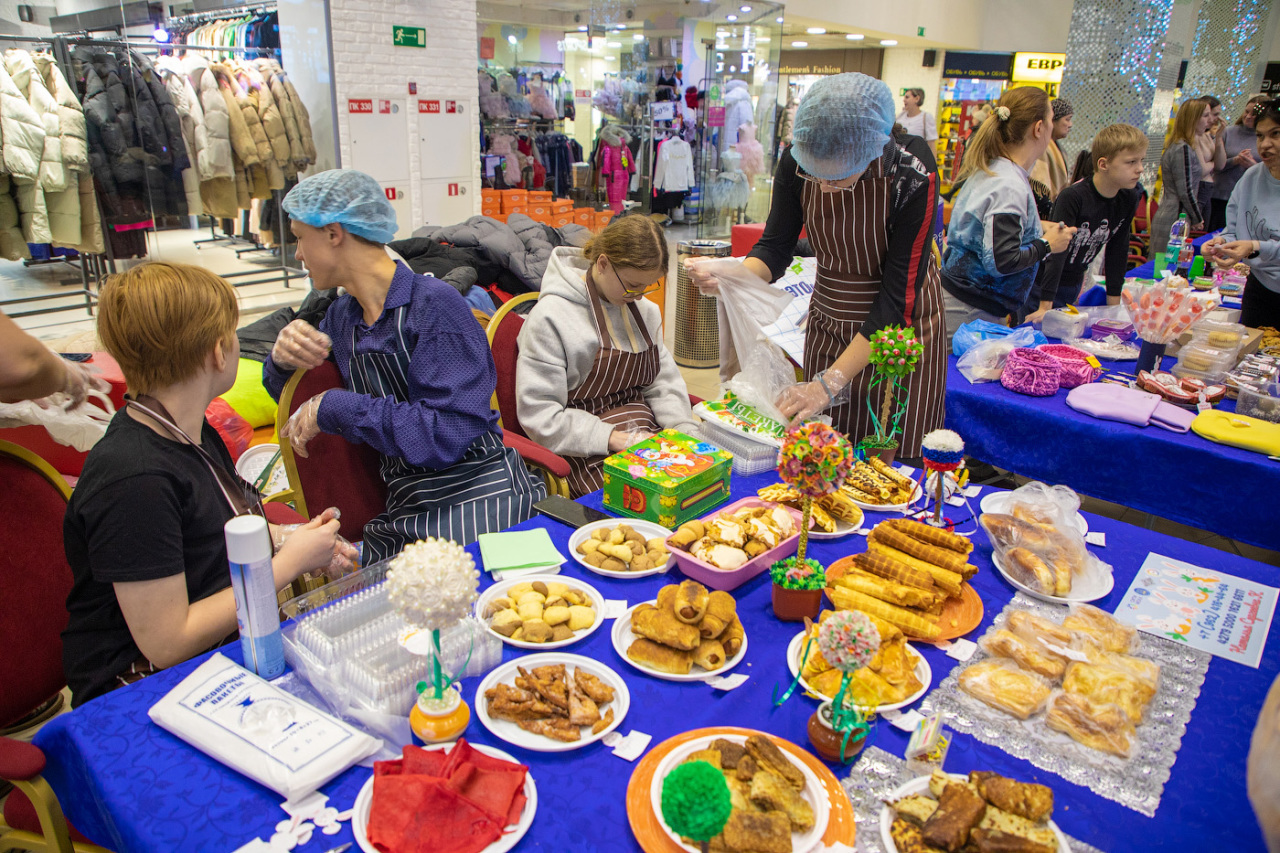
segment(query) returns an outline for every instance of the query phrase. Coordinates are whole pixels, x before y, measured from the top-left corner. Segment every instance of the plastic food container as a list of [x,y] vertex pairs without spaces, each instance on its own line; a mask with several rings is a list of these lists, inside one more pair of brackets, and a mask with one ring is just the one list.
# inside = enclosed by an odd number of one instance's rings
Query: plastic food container
[[1235,349],[1215,349],[1204,343],[1194,342],[1181,349],[1179,359],[1173,370],[1174,374],[1179,376],[1193,375],[1210,384],[1218,382],[1236,365]]
[[1131,341],[1135,336],[1135,330],[1133,324],[1127,321],[1103,318],[1096,321],[1090,326],[1090,338],[1100,340],[1113,335],[1123,341]]
[[1089,317],[1087,313],[1070,313],[1062,309],[1054,309],[1045,314],[1042,325],[1042,331],[1045,336],[1062,340],[1068,340],[1082,337],[1089,326]]
[[739,475],[748,475],[760,473],[777,468],[779,448],[752,440],[730,429],[721,426],[713,421],[708,420],[702,422],[701,428],[704,438],[709,442],[733,454],[733,472]]
[[1199,344],[1212,349],[1231,352],[1233,356],[1237,354],[1247,337],[1248,332],[1246,327],[1238,323],[1224,322],[1205,318],[1193,325],[1191,329],[1191,344]]
[[1262,387],[1255,387],[1243,384],[1239,386],[1236,410],[1238,414],[1253,417],[1273,423],[1280,423],[1280,384],[1274,382]]
[[[726,571],[715,567],[670,544],[668,539],[668,550],[679,568],[687,577],[699,581],[710,589],[728,591],[735,589],[765,571],[775,562],[795,554],[798,547],[799,531],[802,520],[801,512],[789,507],[784,507],[792,514],[796,527],[796,533],[784,540],[776,547],[749,560],[738,569]],[[722,513],[732,514],[739,509],[764,506],[771,507],[781,505],[755,498],[744,498],[701,518],[705,522]]]

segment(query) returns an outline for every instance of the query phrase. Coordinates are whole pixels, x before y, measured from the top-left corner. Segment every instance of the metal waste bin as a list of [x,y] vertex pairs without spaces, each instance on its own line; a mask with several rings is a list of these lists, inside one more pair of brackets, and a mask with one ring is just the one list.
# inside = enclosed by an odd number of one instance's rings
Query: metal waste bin
[[689,277],[684,266],[685,259],[692,257],[728,257],[731,253],[731,243],[724,241],[710,240],[679,241],[677,248],[677,283],[674,352],[675,361],[681,366],[698,369],[710,368],[719,365],[718,325],[716,299],[702,295]]

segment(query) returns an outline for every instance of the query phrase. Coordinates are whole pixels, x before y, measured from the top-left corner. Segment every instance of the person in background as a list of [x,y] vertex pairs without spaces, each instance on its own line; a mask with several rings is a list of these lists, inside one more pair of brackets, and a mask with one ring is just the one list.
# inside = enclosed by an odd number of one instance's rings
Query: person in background
[[954,202],[942,270],[948,341],[960,325],[978,318],[1006,325],[1020,315],[1033,286],[1038,265],[1048,255],[1066,250],[1077,229],[1040,220],[1027,173],[1051,143],[1053,118],[1047,93],[1034,87],[1018,87],[1004,92],[993,114],[970,139],[960,176],[966,183]]
[[1209,117],[1208,127],[1203,131],[1197,131],[1195,138],[1195,149],[1201,165],[1201,178],[1196,201],[1207,220],[1211,213],[1212,201],[1218,172],[1226,166],[1227,160],[1222,134],[1224,126],[1221,116],[1221,102],[1211,94],[1200,98],[1206,105],[1206,111]]
[[1198,190],[1202,174],[1201,160],[1196,150],[1196,134],[1207,131],[1212,117],[1204,100],[1191,99],[1183,102],[1176,113],[1161,160],[1160,173],[1162,187],[1157,212],[1151,222],[1151,257],[1167,250],[1170,228],[1184,212],[1192,229],[1201,229],[1207,213],[1200,207]]
[[408,544],[432,535],[467,545],[483,533],[501,531],[532,516],[532,504],[545,496],[545,485],[531,474],[515,451],[505,447],[490,403],[497,375],[486,337],[463,297],[450,285],[431,276],[418,275],[388,255],[385,245],[397,232],[396,214],[376,179],[354,170],[329,170],[304,179],[288,193],[281,206],[292,219],[299,262],[306,264],[316,290],[344,287],[347,293],[335,300],[317,329],[300,319],[282,329],[265,364],[262,381],[276,399],[295,369],[312,369],[332,357],[342,376],[344,388],[325,391],[302,403],[280,433],[304,457],[307,443],[322,431],[373,447],[381,457],[380,473],[388,487],[388,508],[364,527],[364,563],[369,564],[394,556]]
[[934,175],[938,172],[936,158],[932,148],[921,137],[911,134],[899,123],[895,122],[893,129],[893,139],[900,146],[918,158],[929,173]]
[[[770,281],[782,275],[792,261],[800,230],[806,229],[817,258],[817,275],[810,305],[804,355],[804,381],[784,389],[777,402],[780,412],[795,424],[828,408],[835,427],[855,441],[874,432],[868,404],[870,337],[888,325],[912,325],[925,350],[918,368],[909,378],[909,401],[897,450],[900,458],[919,457],[923,434],[942,425],[946,367],[941,289],[931,247],[937,198],[936,179],[917,158],[892,141],[894,99],[885,83],[858,72],[823,77],[809,88],[796,113],[793,146],[784,152],[775,171],[771,208],[763,236],[742,263],[742,273]],[[718,294],[722,283],[706,269],[706,259],[685,261],[691,278],[704,293]]]
[[[197,266],[150,262],[109,278],[100,291],[98,328],[101,339],[124,373],[131,397],[90,452],[64,517],[64,545],[74,579],[67,601],[69,621],[62,635],[64,668],[75,706],[159,669],[175,665],[236,636],[236,615],[223,527],[236,514],[261,509],[260,496],[237,475],[226,447],[204,414],[211,401],[232,388],[238,368],[237,293],[227,281]],[[285,537],[273,526],[278,545],[272,564],[275,586],[281,590],[305,571],[349,570],[356,551],[338,536],[339,523],[330,509]]]
[[1225,127],[1220,135],[1226,164],[1215,174],[1207,231],[1221,230],[1225,226],[1227,203],[1236,184],[1245,171],[1259,161],[1254,130],[1257,105],[1267,100],[1266,96],[1256,95],[1250,99],[1236,122]]
[[922,88],[908,88],[903,95],[903,110],[898,114],[896,121],[904,127],[909,134],[921,137],[931,145],[938,139],[937,123],[933,115],[922,109],[926,95]]
[[1053,203],[1070,182],[1069,170],[1060,143],[1070,132],[1073,122],[1073,106],[1066,99],[1058,98],[1050,102],[1053,112],[1052,141],[1030,171],[1030,180],[1037,199],[1037,207],[1042,218],[1051,219],[1050,213]]
[[1051,255],[1041,265],[1024,323],[1042,320],[1046,311],[1076,303],[1086,274],[1095,257],[1105,250],[1105,273],[1108,304],[1119,304],[1125,276],[1130,227],[1139,199],[1138,185],[1148,144],[1146,136],[1137,128],[1126,124],[1116,124],[1101,129],[1093,141],[1094,172],[1091,178],[1069,186],[1057,196],[1050,219],[1077,228],[1066,252]]
[[0,311],[0,403],[14,403],[26,400],[39,400],[57,393],[64,393],[70,401],[68,408],[73,409],[83,404],[90,389],[106,393],[110,388],[109,383],[90,368],[66,359],[51,350],[40,341],[24,331],[8,316]]
[[1261,162],[1249,168],[1236,184],[1228,203],[1224,230],[1205,244],[1203,253],[1223,267],[1245,262],[1250,269],[1242,299],[1241,324],[1255,328],[1263,326],[1280,327],[1280,98],[1255,104],[1255,138]]
[[632,215],[615,219],[583,248],[554,248],[542,281],[541,294],[520,332],[516,382],[518,420],[528,436],[569,461],[571,497],[579,497],[601,488],[604,457],[625,449],[665,427],[688,433],[696,428],[684,379],[662,340],[661,315],[657,305],[644,297],[668,271],[668,244],[660,228],[647,217]]

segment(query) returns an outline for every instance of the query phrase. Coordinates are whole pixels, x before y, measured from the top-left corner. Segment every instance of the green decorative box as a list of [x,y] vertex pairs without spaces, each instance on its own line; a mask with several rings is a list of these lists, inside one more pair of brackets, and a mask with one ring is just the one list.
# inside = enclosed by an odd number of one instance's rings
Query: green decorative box
[[674,430],[664,430],[656,435],[606,459],[604,463],[603,483],[604,505],[615,512],[651,521],[673,530],[687,520],[700,517],[729,498],[732,454],[704,441]]

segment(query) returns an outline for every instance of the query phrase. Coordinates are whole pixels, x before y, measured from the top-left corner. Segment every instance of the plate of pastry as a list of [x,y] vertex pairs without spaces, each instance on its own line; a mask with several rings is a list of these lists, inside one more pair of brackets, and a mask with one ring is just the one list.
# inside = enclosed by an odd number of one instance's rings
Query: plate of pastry
[[[993,550],[992,559],[998,571],[1014,587],[1032,597],[1047,602],[1062,604],[1091,602],[1108,596],[1114,587],[1114,576],[1108,571],[1091,571],[1074,573],[1072,582],[1066,595],[1058,595],[1049,590],[1053,587],[1053,567],[1025,548],[1014,548],[1004,554]],[[1010,561],[1017,567],[1011,570]]]
[[671,770],[685,761],[706,761],[724,773],[734,807],[722,833],[725,846],[732,850],[788,850],[805,853],[821,846],[829,818],[828,794],[821,781],[805,762],[790,754],[796,749],[795,745],[764,735],[710,735],[694,739],[672,750],[659,764],[654,773],[650,794],[653,808],[668,836],[686,850],[696,853],[701,849],[696,843],[684,841],[671,830],[662,818],[661,799],[663,781]]
[[921,485],[903,472],[883,462],[877,457],[871,456],[866,462],[858,459],[839,492],[851,499],[855,505],[865,510],[881,512],[903,510],[916,503],[923,497],[923,491]]
[[[358,793],[352,809],[352,832],[363,853],[382,853],[370,838],[370,822],[373,817],[375,779],[382,775],[403,775],[405,762],[414,762],[413,775],[442,776],[441,781],[460,794],[456,801],[456,816],[463,821],[484,819],[480,812],[509,807],[504,833],[483,849],[483,853],[504,853],[514,848],[530,828],[537,810],[537,789],[532,775],[511,755],[497,748],[479,744],[470,744],[463,739],[455,743],[404,747],[404,757],[393,761],[375,762],[375,771]],[[401,791],[383,788],[378,805],[389,812],[389,820],[381,823],[374,817],[374,835],[389,831],[393,838],[380,838],[384,844],[418,829],[412,825],[421,801],[405,801],[403,797],[410,794],[428,795],[440,784],[419,781]],[[461,778],[450,760],[459,764],[472,764],[485,770],[521,773],[524,781],[517,793],[506,786],[484,785],[485,774],[468,773],[464,768]],[[441,823],[433,816],[428,818],[437,833],[447,839],[451,827]],[[476,824],[470,823],[466,828],[474,831]],[[437,758],[436,753],[445,753],[444,759]]]
[[607,519],[578,527],[569,539],[569,549],[574,558],[587,570],[606,577],[628,579],[644,577],[667,572],[671,566],[666,541],[672,531],[655,523],[633,519],[627,520]]
[[[811,505],[810,539],[836,539],[845,537],[860,529],[865,518],[862,509],[843,490],[814,499]],[[759,489],[758,496],[763,500],[781,503],[796,509],[802,509],[803,497],[798,491],[786,484],[778,483]]]
[[516,746],[539,752],[562,752],[575,750],[601,739],[620,724],[629,710],[630,694],[625,682],[616,672],[604,664],[586,657],[556,652],[523,656],[503,664],[491,671],[476,688],[475,710],[482,724],[495,736]]
[[698,681],[730,671],[744,658],[747,641],[732,595],[722,591],[709,591],[697,581],[687,580],[678,585],[674,584],[663,587],[654,601],[637,604],[616,620],[612,631],[613,646],[620,657],[645,674],[669,681]]
[[887,797],[880,813],[881,843],[889,853],[912,853],[926,849],[957,850],[971,842],[977,849],[1016,850],[1026,853],[1071,853],[1067,838],[1051,819],[1054,806],[1053,791],[1046,786],[1016,781],[992,772],[974,771],[967,777],[935,770],[932,776],[922,776],[905,783]]
[[[853,702],[864,707],[872,708],[878,713],[904,708],[921,698],[931,686],[932,670],[924,657],[898,633],[890,639],[882,638],[881,651],[870,664],[854,673],[848,690]],[[826,700],[833,699],[839,688],[842,674],[825,660],[815,640],[801,670],[801,662],[807,633],[801,630],[791,641],[787,650],[788,666],[793,677],[800,675],[800,684],[809,693]],[[812,629],[816,637],[817,624]]]
[[476,602],[475,611],[488,631],[512,646],[528,649],[547,649],[567,646],[592,634],[603,621],[605,601],[601,593],[589,584],[579,581],[569,583],[557,576],[530,575],[519,579],[495,583],[484,591]]
[[[985,495],[981,500],[979,505],[982,513],[1012,514],[1014,504],[1018,502],[1018,494],[1014,491],[999,490]],[[1089,529],[1087,521],[1083,515],[1077,511],[1073,520],[1074,525],[1079,531],[1081,536],[1087,535]]]

